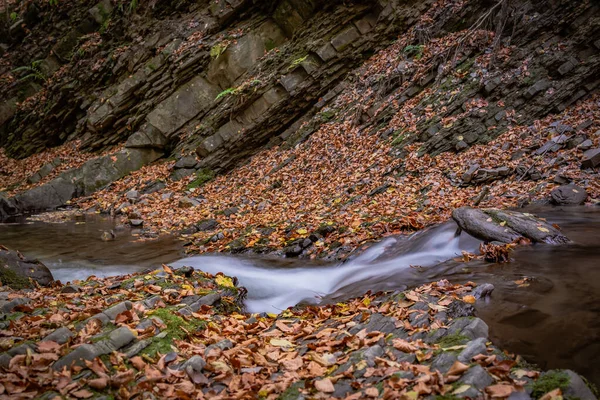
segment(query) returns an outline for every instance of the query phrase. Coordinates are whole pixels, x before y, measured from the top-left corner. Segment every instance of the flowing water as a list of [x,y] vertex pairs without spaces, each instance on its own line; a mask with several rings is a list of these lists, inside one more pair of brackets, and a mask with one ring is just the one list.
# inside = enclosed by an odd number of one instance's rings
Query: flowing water
[[252,257],[212,256],[183,257],[183,245],[175,238],[166,236],[154,241],[140,241],[128,229],[115,230],[117,236],[114,241],[104,242],[100,239],[102,232],[115,228],[112,220],[98,216],[84,216],[74,221],[58,224],[32,222],[0,225],[0,244],[19,250],[29,257],[37,257],[51,269],[56,279],[66,281],[85,278],[90,275],[103,276],[134,272],[166,263],[176,266],[187,265],[212,273],[221,272],[236,277],[248,290],[247,307],[249,311],[275,312],[300,303],[332,302],[360,295],[369,290],[373,291],[402,289],[438,279],[448,279],[455,282],[493,283],[496,289],[488,300],[476,303],[479,316],[489,324],[492,339],[500,346],[521,355],[544,368],[572,368],[600,386],[600,367],[596,362],[600,357],[600,207],[577,207],[573,208],[544,208],[528,210],[560,226],[574,243],[560,246],[540,245],[519,248],[512,254],[513,262],[506,264],[492,264],[482,261],[460,262],[455,260],[463,250],[475,252],[480,242],[464,234],[455,237],[456,225],[448,223],[405,237],[387,238],[344,263],[335,265],[313,262]]

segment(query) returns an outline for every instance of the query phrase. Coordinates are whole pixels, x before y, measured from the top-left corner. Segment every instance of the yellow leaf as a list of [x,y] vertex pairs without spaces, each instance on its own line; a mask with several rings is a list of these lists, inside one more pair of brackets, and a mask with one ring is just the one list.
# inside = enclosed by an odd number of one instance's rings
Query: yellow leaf
[[547,228],[541,227],[537,227],[537,229],[543,232],[547,232],[546,233],[550,232]]
[[469,385],[462,385],[457,388],[457,389],[452,392],[452,394],[456,395],[462,393],[466,392],[467,390],[471,388],[471,386]]
[[298,229],[296,232],[301,235],[307,234],[308,231],[304,228],[300,228],[302,229]]
[[501,226],[505,226],[506,225],[506,221],[502,221],[500,224]]
[[187,284],[182,284],[181,287],[182,289],[187,290],[192,290],[193,288],[193,287]]
[[367,297],[363,299],[362,303],[366,306],[368,307],[371,303],[371,299]]
[[468,296],[464,296],[462,300],[467,303],[470,304],[474,304],[476,301],[475,297],[471,295],[466,295]]
[[415,400],[417,399],[419,395],[418,392],[414,391],[410,391],[406,393],[405,392],[405,396],[410,400]]
[[289,348],[294,346],[290,341],[283,339],[276,338],[272,338],[269,343],[273,346],[281,347],[285,347]]
[[215,281],[217,284],[217,285],[231,288],[235,287],[231,278],[221,275],[220,275],[216,277]]

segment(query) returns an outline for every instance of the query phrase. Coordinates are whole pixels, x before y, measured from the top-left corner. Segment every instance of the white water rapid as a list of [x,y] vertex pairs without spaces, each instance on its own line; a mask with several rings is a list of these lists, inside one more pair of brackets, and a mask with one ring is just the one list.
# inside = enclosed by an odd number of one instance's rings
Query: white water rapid
[[348,286],[376,279],[380,282],[392,277],[397,282],[399,278],[409,284],[415,278],[415,267],[427,268],[461,254],[461,250],[473,251],[477,247],[478,242],[464,234],[455,237],[456,227],[455,223],[447,223],[437,227],[419,232],[407,238],[388,238],[368,249],[358,256],[344,263],[328,266],[311,266],[302,260],[297,260],[296,267],[275,268],[259,259],[224,256],[197,256],[183,259],[171,264],[175,267],[189,266],[214,274],[219,272],[239,278],[239,285],[243,286],[249,291],[245,306],[249,312],[278,312],[302,302],[307,303],[318,304],[323,297],[332,295]]

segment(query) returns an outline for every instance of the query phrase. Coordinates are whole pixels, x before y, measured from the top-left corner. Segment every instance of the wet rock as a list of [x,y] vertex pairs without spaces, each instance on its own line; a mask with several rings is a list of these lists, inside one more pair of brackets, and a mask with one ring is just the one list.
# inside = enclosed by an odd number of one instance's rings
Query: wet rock
[[592,149],[585,151],[582,162],[581,167],[583,169],[593,168],[597,167],[600,163],[600,148],[595,148],[597,149]]
[[585,189],[573,184],[561,186],[555,189],[551,192],[551,202],[556,205],[579,205],[584,203],[587,198],[587,193]]
[[10,216],[19,213],[17,205],[13,199],[8,198],[2,193],[0,193],[0,221],[3,221]]
[[468,207],[462,207],[453,211],[452,216],[462,230],[479,239],[489,242],[493,242],[510,243],[522,237],[528,238],[534,242],[540,242],[554,244],[570,242],[567,238],[563,235],[552,225],[530,214],[520,213],[512,211],[506,211],[495,209],[475,209]]
[[19,253],[12,251],[0,248],[0,282],[16,289],[30,286],[29,279],[31,279],[43,286],[50,284],[54,279],[49,269],[42,263],[36,260],[30,260],[21,256]]
[[481,210],[468,207],[462,207],[453,211],[452,218],[456,221],[460,228],[472,236],[479,239],[487,241],[497,241],[505,243],[510,243],[521,237],[518,233],[511,229],[493,222],[491,217]]
[[188,277],[191,277],[194,271],[194,268],[189,266],[184,266],[180,268],[175,270],[174,273],[177,275]]
[[130,226],[138,228],[143,226],[144,222],[143,220],[139,219],[130,219],[129,222]]
[[111,230],[109,231],[105,231],[101,234],[100,239],[103,241],[110,241],[115,240],[116,236],[116,234]]
[[472,295],[477,299],[481,299],[487,297],[491,295],[495,288],[494,285],[487,283],[478,286],[473,290]]

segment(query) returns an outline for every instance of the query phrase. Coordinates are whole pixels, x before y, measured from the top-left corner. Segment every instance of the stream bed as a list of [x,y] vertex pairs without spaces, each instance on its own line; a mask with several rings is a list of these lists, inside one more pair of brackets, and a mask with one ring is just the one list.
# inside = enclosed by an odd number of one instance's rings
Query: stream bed
[[[545,369],[568,368],[575,370],[600,386],[600,324],[600,207],[573,207],[569,208],[540,208],[526,210],[559,225],[565,234],[573,240],[572,244],[558,246],[540,245],[521,247],[512,253],[512,263],[494,264],[481,261],[457,262],[462,250],[476,252],[480,242],[465,234],[455,237],[456,224],[449,222],[408,237],[388,238],[341,264],[326,264],[301,260],[210,255],[185,258],[182,242],[175,237],[165,236],[155,240],[141,240],[128,228],[117,229],[112,219],[98,215],[84,215],[63,223],[49,223],[23,220],[0,225],[0,244],[19,251],[31,258],[38,258],[50,268],[55,278],[65,283],[71,280],[84,279],[90,275],[103,276],[131,273],[168,263],[176,266],[187,265],[213,273],[220,272],[237,277],[248,290],[248,310],[276,312],[294,304],[338,301],[370,291],[403,289],[439,279],[461,282],[493,283],[495,289],[491,297],[476,304],[478,315],[490,325],[490,336],[498,346],[521,355],[527,360]],[[116,233],[115,241],[101,241],[102,232],[112,230]]]

